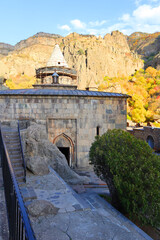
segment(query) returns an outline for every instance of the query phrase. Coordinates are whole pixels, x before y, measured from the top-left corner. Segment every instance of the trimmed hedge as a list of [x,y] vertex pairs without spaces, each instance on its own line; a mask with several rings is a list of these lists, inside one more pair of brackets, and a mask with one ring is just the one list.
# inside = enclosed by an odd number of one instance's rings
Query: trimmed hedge
[[112,200],[112,204],[120,210],[126,213],[128,213],[131,218],[137,218],[144,224],[150,224],[153,226],[160,224],[160,157],[154,154],[152,150],[147,143],[141,140],[137,139],[128,132],[118,129],[109,130],[100,137],[96,137],[95,141],[91,147],[89,156],[90,160],[90,164],[94,164],[94,170],[98,176],[105,180],[109,188]]

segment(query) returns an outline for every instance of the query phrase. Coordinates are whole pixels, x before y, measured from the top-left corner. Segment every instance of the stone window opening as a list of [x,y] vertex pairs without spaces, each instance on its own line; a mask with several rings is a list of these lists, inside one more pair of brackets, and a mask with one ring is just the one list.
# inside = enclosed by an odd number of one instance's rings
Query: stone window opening
[[97,126],[96,129],[96,135],[99,136],[100,134],[100,126]]
[[59,75],[55,72],[52,74],[52,78],[53,82],[51,83],[55,84],[59,84]]
[[147,142],[152,149],[154,149],[154,140],[152,136],[150,134],[147,138]]

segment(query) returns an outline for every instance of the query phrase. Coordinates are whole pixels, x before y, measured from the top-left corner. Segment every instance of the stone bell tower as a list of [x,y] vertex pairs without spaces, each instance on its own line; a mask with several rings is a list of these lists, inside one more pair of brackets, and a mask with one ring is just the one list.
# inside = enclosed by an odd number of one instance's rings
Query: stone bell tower
[[43,88],[54,89],[77,89],[77,72],[73,69],[68,67],[68,65],[62,53],[58,44],[56,44],[50,58],[47,63],[46,66],[38,69],[36,69],[36,78],[39,79],[39,83],[33,85],[34,88],[38,88],[45,89]]

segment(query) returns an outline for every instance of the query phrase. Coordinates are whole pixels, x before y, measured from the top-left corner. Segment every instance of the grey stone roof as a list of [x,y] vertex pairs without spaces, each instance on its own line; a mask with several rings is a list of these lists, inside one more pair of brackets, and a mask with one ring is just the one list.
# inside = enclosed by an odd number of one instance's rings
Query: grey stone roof
[[47,63],[47,67],[56,66],[63,66],[68,68],[68,66],[62,53],[58,44],[56,44],[53,51],[51,56],[48,62]]
[[116,93],[106,92],[94,91],[76,90],[64,90],[46,89],[20,89],[16,90],[1,90],[0,92],[0,96],[5,95],[5,96],[14,95],[21,95],[25,96],[29,95],[34,96],[76,96],[89,97],[87,96],[96,97],[115,97],[126,98],[130,97],[130,96],[126,94]]

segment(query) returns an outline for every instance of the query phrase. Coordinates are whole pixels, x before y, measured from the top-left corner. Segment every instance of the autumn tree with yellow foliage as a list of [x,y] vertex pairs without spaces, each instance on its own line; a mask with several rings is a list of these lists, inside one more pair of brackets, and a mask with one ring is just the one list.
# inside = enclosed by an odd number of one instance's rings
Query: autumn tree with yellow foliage
[[131,76],[125,77],[118,77],[110,78],[106,76],[104,79],[103,83],[99,86],[99,90],[104,91],[120,92],[125,93],[131,96],[132,97],[128,99],[128,118],[135,122],[139,123],[150,122],[154,121],[154,117],[159,115],[159,119],[160,117],[160,71],[157,70],[152,67],[149,67],[145,70],[141,69]]
[[6,85],[11,89],[24,89],[33,88],[33,86],[31,86],[37,82],[35,81],[37,81],[35,77],[30,76],[23,74],[19,74],[15,76],[10,76],[10,78],[6,80]]

